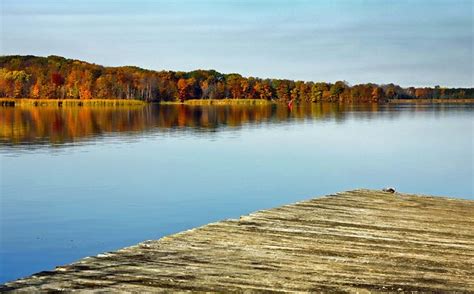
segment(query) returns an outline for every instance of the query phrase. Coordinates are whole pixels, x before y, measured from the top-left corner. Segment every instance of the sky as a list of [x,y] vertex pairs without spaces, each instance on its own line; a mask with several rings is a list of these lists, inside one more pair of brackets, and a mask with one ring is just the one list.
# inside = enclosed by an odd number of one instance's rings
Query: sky
[[245,76],[331,82],[344,80],[351,84],[373,82],[381,84],[393,83],[405,86],[420,86],[473,87],[474,1],[470,0],[357,0],[351,1],[317,0],[240,0],[181,0],[156,1],[146,0],[125,1],[113,0],[85,0],[81,1],[63,0],[1,0],[0,55],[12,54],[45,56],[57,55],[109,66],[133,65],[149,69],[184,71],[199,69],[213,69],[225,73],[239,73]]

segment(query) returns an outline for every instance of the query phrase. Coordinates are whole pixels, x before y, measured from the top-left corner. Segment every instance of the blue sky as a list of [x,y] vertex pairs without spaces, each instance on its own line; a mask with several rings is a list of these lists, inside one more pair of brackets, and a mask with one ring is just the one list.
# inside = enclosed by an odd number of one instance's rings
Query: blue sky
[[156,70],[173,70],[214,69],[226,73],[236,72],[249,76],[333,82],[337,80],[345,80],[352,84],[367,82],[386,83],[394,82],[403,86],[473,86],[473,0],[388,1],[305,1],[301,0],[275,1],[264,0],[222,1],[217,0],[189,1],[111,1],[71,1],[1,0],[1,54],[59,55],[110,66],[133,65]]

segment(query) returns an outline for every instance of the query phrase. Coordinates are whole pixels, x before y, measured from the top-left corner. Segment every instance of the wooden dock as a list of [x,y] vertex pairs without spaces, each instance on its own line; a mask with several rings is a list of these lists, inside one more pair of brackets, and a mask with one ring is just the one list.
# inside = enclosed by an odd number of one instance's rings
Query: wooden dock
[[134,246],[88,258],[0,286],[0,291],[42,291],[69,290],[114,292],[201,291],[260,291],[377,292],[381,291],[426,292],[474,292],[474,201],[367,190],[354,190],[271,209],[259,211],[239,219],[225,220],[156,240],[143,242]]

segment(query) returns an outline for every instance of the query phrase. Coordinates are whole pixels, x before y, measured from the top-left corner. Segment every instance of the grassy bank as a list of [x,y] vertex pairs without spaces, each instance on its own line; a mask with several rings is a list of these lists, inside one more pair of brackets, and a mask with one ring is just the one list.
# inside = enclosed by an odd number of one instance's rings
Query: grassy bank
[[0,106],[15,106],[19,105],[30,106],[120,106],[141,105],[145,105],[146,102],[140,100],[118,99],[90,99],[86,100],[74,99],[42,99],[20,98],[0,98]]
[[262,99],[191,99],[189,100],[185,100],[183,103],[179,102],[159,102],[162,104],[175,104],[198,105],[265,105],[275,103],[274,101]]

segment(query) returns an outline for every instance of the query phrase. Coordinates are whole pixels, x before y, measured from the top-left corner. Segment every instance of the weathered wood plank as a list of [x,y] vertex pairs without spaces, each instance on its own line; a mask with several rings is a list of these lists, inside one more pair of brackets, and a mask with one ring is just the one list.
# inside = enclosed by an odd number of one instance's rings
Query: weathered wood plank
[[340,291],[400,291],[445,292],[449,291],[474,292],[474,201],[436,197],[386,193],[381,191],[355,190],[261,211],[242,217],[238,220],[226,220],[152,241],[147,241],[121,250],[83,259],[73,264],[59,267],[50,272],[44,272],[0,286],[2,291],[43,291],[56,290],[123,291],[130,292],[183,290],[198,291]]

